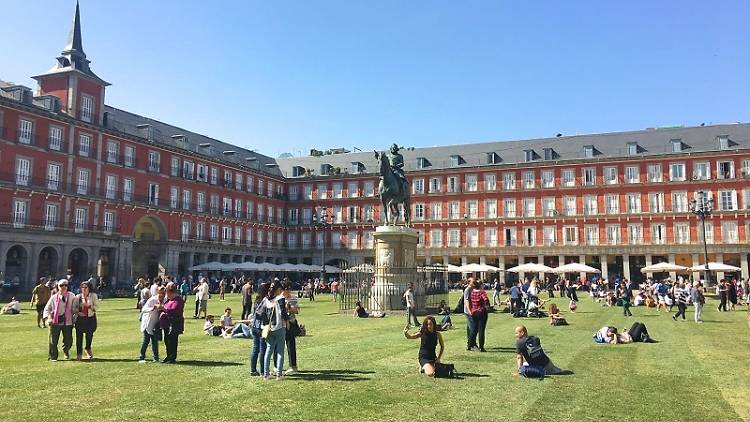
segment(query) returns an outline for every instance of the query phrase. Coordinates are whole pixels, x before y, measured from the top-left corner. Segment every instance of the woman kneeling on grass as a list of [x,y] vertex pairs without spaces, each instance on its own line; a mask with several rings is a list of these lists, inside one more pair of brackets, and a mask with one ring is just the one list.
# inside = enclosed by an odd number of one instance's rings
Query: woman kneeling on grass
[[[433,316],[427,316],[423,321],[419,332],[412,334],[408,333],[408,326],[405,327],[403,331],[406,338],[411,339],[421,339],[421,341],[418,358],[419,362],[421,368],[427,376],[434,377],[436,364],[440,362],[444,349],[444,343],[441,334],[437,329],[437,324]],[[435,354],[438,343],[440,347],[439,353]]]

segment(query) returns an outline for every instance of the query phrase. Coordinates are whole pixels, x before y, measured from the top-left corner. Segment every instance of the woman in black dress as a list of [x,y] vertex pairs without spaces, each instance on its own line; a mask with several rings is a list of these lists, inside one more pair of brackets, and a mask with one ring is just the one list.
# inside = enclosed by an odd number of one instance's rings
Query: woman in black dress
[[720,301],[718,308],[719,311],[727,312],[727,306],[728,288],[726,283],[724,279],[722,279],[719,284],[718,288],[718,292]]
[[727,295],[729,303],[729,310],[734,311],[737,304],[737,289],[735,280],[728,281],[727,290]]
[[[408,333],[408,326],[405,327],[403,332],[406,338],[411,339],[421,339],[419,354],[419,363],[421,368],[426,375],[432,377],[435,375],[435,365],[440,362],[444,349],[444,343],[441,334],[437,329],[437,324],[433,316],[427,316],[423,321],[419,332],[412,334]],[[440,346],[439,353],[436,354],[436,349],[438,345]]]

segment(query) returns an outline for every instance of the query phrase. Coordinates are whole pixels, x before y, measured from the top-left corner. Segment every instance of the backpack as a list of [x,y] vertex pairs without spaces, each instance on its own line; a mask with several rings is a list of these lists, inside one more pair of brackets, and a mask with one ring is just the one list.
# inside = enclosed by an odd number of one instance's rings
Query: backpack
[[454,364],[449,363],[435,362],[435,378],[452,378],[456,377],[456,373]]
[[527,361],[531,361],[539,359],[544,353],[541,343],[538,337],[534,336],[529,336],[525,343],[526,350],[528,357]]

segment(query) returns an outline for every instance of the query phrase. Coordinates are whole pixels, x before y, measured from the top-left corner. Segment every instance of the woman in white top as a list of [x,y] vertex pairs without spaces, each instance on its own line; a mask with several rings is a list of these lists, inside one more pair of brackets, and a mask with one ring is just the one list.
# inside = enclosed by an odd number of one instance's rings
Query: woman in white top
[[269,372],[271,357],[275,353],[276,378],[280,380],[283,375],[284,354],[285,349],[286,326],[289,316],[286,307],[286,300],[282,292],[280,281],[274,281],[270,287],[267,295],[257,310],[258,316],[263,322],[263,326],[268,325],[268,333],[264,340],[266,341],[267,345],[264,358],[263,375],[265,379],[269,379]]
[[147,345],[151,342],[153,358],[154,363],[159,361],[159,351],[158,344],[161,337],[161,331],[159,328],[159,315],[165,300],[166,290],[164,286],[157,287],[157,295],[150,297],[145,303],[142,308],[140,329],[143,334],[143,340],[140,350],[139,363],[146,363],[145,356]]
[[92,347],[93,335],[97,328],[97,323],[96,314],[98,302],[98,298],[96,293],[91,292],[92,286],[87,280],[81,283],[81,292],[77,297],[78,311],[77,318],[75,322],[76,336],[76,346],[77,360],[81,361],[83,349],[83,341],[85,337],[85,351],[87,360],[93,359]]

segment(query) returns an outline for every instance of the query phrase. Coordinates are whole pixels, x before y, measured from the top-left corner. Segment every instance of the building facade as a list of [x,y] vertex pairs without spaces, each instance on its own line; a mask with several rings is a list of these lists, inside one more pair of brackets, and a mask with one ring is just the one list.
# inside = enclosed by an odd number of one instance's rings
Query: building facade
[[[0,270],[4,279],[28,290],[38,276],[71,274],[80,278],[95,274],[125,283],[142,274],[186,274],[192,265],[211,261],[321,264],[323,250],[327,264],[371,262],[375,227],[381,220],[377,194],[378,170],[372,153],[339,153],[319,156],[276,159],[104,104],[108,83],[94,73],[83,50],[79,12],[77,7],[69,40],[53,68],[37,77],[38,91],[16,85],[0,84]],[[641,266],[666,261],[688,266],[704,262],[701,221],[689,211],[692,201],[713,201],[713,212],[706,222],[710,259],[738,266],[747,278],[750,225],[750,124],[686,127],[430,148],[407,148],[403,153],[412,190],[412,223],[420,233],[419,263],[463,264],[475,262],[506,268],[529,261],[553,265],[583,261],[607,274],[639,279]],[[313,223],[324,211],[330,217],[325,226]]]

